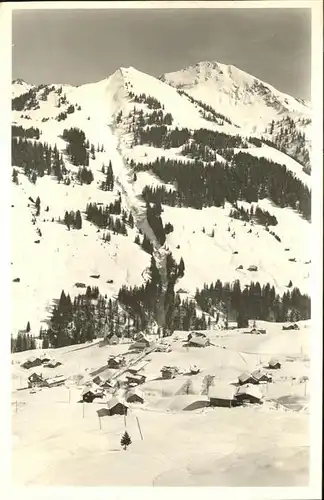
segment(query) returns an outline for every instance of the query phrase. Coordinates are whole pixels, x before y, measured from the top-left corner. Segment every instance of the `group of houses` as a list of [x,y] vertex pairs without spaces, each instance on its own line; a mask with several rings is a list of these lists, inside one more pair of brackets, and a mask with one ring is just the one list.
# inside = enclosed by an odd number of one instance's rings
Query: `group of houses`
[[99,417],[107,416],[120,415],[127,415],[129,407],[129,403],[144,403],[144,395],[137,389],[128,392],[125,398],[121,398],[117,396],[111,397],[106,403],[106,407],[100,408],[97,412]]
[[63,375],[57,375],[53,377],[44,378],[42,374],[43,373],[33,372],[28,378],[28,388],[43,387],[47,387],[49,388],[59,386],[64,384],[67,378]]
[[257,386],[250,384],[246,384],[239,387],[234,387],[236,386],[228,384],[220,383],[216,385],[211,387],[208,392],[209,402],[210,406],[225,407],[233,407],[241,405],[246,403],[253,404],[261,404],[263,396],[260,390]]
[[[272,375],[265,371],[258,369],[251,373],[243,372],[238,378],[238,384],[231,384],[219,383],[209,389],[208,394],[211,407],[212,406],[234,407],[245,403],[256,404],[262,404],[263,395],[258,386],[260,384],[272,382]],[[271,358],[268,364],[268,369],[281,369],[281,362],[276,358]]]
[[45,354],[41,355],[43,356],[34,356],[30,357],[25,361],[21,364],[21,367],[28,369],[40,366],[43,366],[47,368],[56,368],[56,367],[61,365],[62,363],[49,356]]
[[[27,381],[28,388],[43,387],[53,387],[64,384],[66,380],[66,377],[62,375],[58,375],[51,377],[44,377],[42,373],[38,371],[34,371],[28,378]],[[58,366],[62,365],[62,363],[47,355],[46,353],[41,356],[36,356],[30,357],[25,361],[20,366],[28,370],[32,368],[39,367],[41,366],[45,368],[55,368]]]

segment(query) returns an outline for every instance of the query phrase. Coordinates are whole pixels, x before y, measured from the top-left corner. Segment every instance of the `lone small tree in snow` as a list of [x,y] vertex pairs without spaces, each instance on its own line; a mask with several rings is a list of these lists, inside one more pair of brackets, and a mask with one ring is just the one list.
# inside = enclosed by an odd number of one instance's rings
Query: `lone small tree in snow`
[[126,430],[121,439],[121,446],[126,450],[128,446],[132,443],[131,439],[127,431]]

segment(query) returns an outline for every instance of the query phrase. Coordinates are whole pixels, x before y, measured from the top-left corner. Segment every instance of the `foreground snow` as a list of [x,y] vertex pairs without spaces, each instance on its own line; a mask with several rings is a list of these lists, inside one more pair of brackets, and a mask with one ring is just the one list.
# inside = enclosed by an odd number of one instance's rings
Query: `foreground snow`
[[[129,345],[99,347],[94,343],[48,351],[63,365],[53,369],[43,369],[55,374],[64,373],[68,378],[66,386],[42,390],[33,394],[26,390],[13,392],[13,476],[15,485],[89,486],[306,486],[308,482],[308,415],[303,410],[308,408],[308,387],[298,379],[308,376],[310,322],[300,322],[300,331],[282,331],[280,324],[260,322],[259,327],[266,328],[267,335],[245,335],[242,330],[218,332],[206,332],[214,345],[207,348],[186,348],[183,344],[187,332],[176,332],[171,339],[172,352],[168,353],[152,353],[147,356],[148,363],[144,370],[148,382],[141,386],[146,400],[144,405],[132,404],[126,420],[126,427],[133,441],[126,453],[120,448],[120,440],[125,428],[124,416],[102,417],[100,429],[97,411],[106,403],[77,404],[88,372],[105,364],[109,354],[127,352]],[[215,376],[215,382],[232,383],[242,371],[253,370],[267,364],[272,355],[278,356],[282,363],[282,368],[273,373],[274,382],[262,388],[265,400],[262,406],[234,408],[208,408],[192,411],[181,411],[194,400],[205,399],[201,394],[203,377],[208,374]],[[19,367],[20,363],[32,353],[12,354],[13,379],[19,388],[19,378],[27,377],[28,371]],[[177,395],[188,378],[187,369],[193,363],[201,367],[201,373],[191,377],[193,395]],[[160,380],[159,371],[164,364],[177,364],[183,373],[172,380]],[[292,399],[302,411],[294,412],[289,403]],[[77,375],[85,377],[78,384],[72,382]],[[138,421],[143,435],[142,441],[138,427]]]

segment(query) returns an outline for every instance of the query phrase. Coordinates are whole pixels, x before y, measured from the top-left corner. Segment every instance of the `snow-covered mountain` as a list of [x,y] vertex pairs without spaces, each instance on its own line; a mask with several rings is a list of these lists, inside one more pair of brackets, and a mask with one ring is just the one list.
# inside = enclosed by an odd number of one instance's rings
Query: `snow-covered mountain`
[[279,91],[272,86],[239,69],[232,65],[227,65],[216,62],[201,62],[195,65],[189,66],[179,71],[168,73],[161,76],[160,80],[178,89],[185,90],[193,97],[210,105],[242,127],[250,127],[252,133],[276,119],[281,118],[285,114],[310,118],[311,111],[309,104]]
[[[25,137],[28,129],[38,129],[39,137],[31,132],[26,141],[31,145],[45,144],[52,148],[49,158],[55,153],[62,163],[59,178],[53,165],[42,175],[29,152],[23,161],[13,146],[13,166],[18,174],[13,186],[13,241],[12,274],[13,279],[14,331],[24,327],[29,319],[36,332],[49,317],[54,300],[59,298],[62,289],[74,296],[81,292],[76,284],[98,286],[101,294],[116,298],[120,287],[140,285],[147,282],[151,256],[138,243],[145,236],[153,246],[153,255],[162,278],[162,286],[167,289],[166,255],[171,253],[177,264],[183,257],[186,273],[176,281],[175,291],[182,290],[184,297],[193,297],[196,289],[219,279],[224,282],[239,279],[242,287],[252,281],[271,284],[282,294],[290,281],[304,293],[308,292],[309,250],[304,243],[310,240],[310,222],[299,212],[300,202],[275,203],[265,192],[252,202],[241,196],[234,203],[227,200],[222,204],[204,203],[199,209],[188,202],[174,203],[163,201],[162,223],[172,227],[163,243],[149,221],[143,191],[147,187],[181,194],[179,180],[165,179],[166,169],[159,174],[159,169],[149,165],[163,158],[171,164],[194,165],[198,161],[207,168],[234,168],[240,158],[239,153],[247,153],[257,160],[266,159],[276,163],[283,176],[288,175],[310,189],[310,177],[303,169],[303,165],[286,154],[274,140],[274,131],[280,126],[270,124],[285,119],[306,130],[310,116],[310,106],[280,92],[236,68],[216,63],[201,63],[185,70],[164,75],[158,79],[132,68],[120,68],[114,74],[99,82],[76,87],[59,84],[34,86],[18,79],[12,83],[13,111],[13,135]],[[100,226],[86,216],[87,205],[96,203],[99,208],[119,201],[123,213],[110,215],[113,221],[124,218],[127,234]],[[75,127],[84,133],[85,141],[80,147],[89,157],[86,170],[91,171],[93,179],[89,184],[80,181],[80,169],[84,164],[73,160],[64,131]],[[244,220],[232,215],[241,209],[249,212],[257,207],[277,219],[276,227],[258,223],[256,219]],[[82,229],[71,229],[64,223],[65,213],[80,210],[82,217]],[[114,185],[109,191],[104,187],[109,163],[113,169]],[[209,135],[218,145],[200,143],[199,134]],[[130,213],[134,220],[134,227],[128,223]],[[41,202],[38,208],[35,203],[38,196]],[[110,241],[104,240],[110,231]]]
[[[298,159],[309,168],[309,158],[296,149],[294,142],[298,133],[306,135],[301,145],[301,137],[298,138],[300,149],[303,145],[309,155],[311,131],[311,108],[309,103],[300,99],[296,99],[287,94],[279,91],[270,85],[232,65],[227,65],[216,62],[201,62],[175,72],[167,73],[161,76],[160,80],[178,89],[186,92],[193,98],[210,106],[220,113],[230,118],[237,125],[252,134],[264,135],[270,139],[277,139],[278,144],[285,148],[288,154],[297,155]],[[285,140],[279,136],[281,128],[288,129],[289,133],[285,133]],[[292,119],[292,129],[288,127],[287,118]]]

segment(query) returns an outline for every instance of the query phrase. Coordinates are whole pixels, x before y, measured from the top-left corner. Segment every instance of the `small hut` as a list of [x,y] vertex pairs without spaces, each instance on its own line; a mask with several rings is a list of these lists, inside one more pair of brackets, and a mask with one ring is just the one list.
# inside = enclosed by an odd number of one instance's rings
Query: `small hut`
[[82,400],[83,402],[92,403],[96,397],[102,399],[104,395],[104,391],[93,388],[86,387],[82,392]]
[[281,368],[281,364],[279,360],[276,358],[271,358],[269,362],[268,367],[270,369],[279,369]]
[[126,375],[127,383],[132,384],[141,384],[145,383],[146,378],[144,375],[138,374],[127,373]]
[[42,365],[42,361],[40,357],[33,357],[35,356],[28,358],[26,361],[21,364],[22,367],[26,369],[31,369],[29,368],[40,366]]
[[272,376],[261,370],[257,370],[251,373],[252,377],[258,382],[256,383],[268,382],[272,382]]
[[209,345],[210,343],[208,338],[206,337],[204,337],[192,336],[189,342],[190,345],[196,347],[205,347]]
[[42,363],[46,363],[52,361],[52,358],[48,355],[45,353],[41,356],[40,355],[40,359]]
[[112,336],[108,338],[108,341],[109,345],[116,345],[118,344],[120,339],[119,338],[117,335],[113,334]]
[[252,375],[253,374],[246,373],[248,372],[243,372],[238,378],[238,382],[240,385],[249,384],[256,384],[257,382]]
[[208,395],[210,403],[210,406],[227,407],[237,406],[238,402],[235,397],[236,390],[234,386],[227,384],[222,384],[220,383],[216,385],[209,388]]
[[133,403],[139,403],[143,404],[145,400],[144,397],[144,393],[137,388],[131,390],[127,393],[126,402]]
[[49,368],[56,368],[58,366],[62,365],[62,363],[53,359],[52,359],[48,361],[43,363],[43,366]]
[[100,386],[103,390],[104,389],[109,392],[113,392],[114,390],[118,388],[118,381],[114,379],[108,379],[104,380]]
[[179,370],[177,367],[173,366],[164,366],[161,370],[163,380],[164,379],[173,379],[177,375]]
[[143,337],[138,340],[134,340],[136,341],[134,343],[130,345],[129,349],[136,350],[142,350],[146,349],[151,346],[151,344],[149,340],[143,336]]
[[104,384],[104,379],[102,378],[98,375],[97,376],[93,378],[92,382],[97,385],[100,386],[102,386],[103,382]]
[[125,359],[123,356],[119,355],[117,356],[112,356],[108,359],[107,364],[108,362],[108,368],[113,368],[117,369],[122,367],[126,365]]
[[45,380],[43,379],[42,374],[34,372],[28,378],[28,388],[39,387],[44,387],[46,384]]
[[237,393],[236,391],[235,397],[236,401],[240,402],[241,403],[246,403],[244,402],[256,404],[257,403],[261,403],[261,401],[263,396],[259,388],[254,385],[250,384],[245,384],[238,388]]
[[128,406],[121,400],[120,399],[116,397],[112,397],[107,403],[107,407],[110,416],[115,415],[127,415]]

